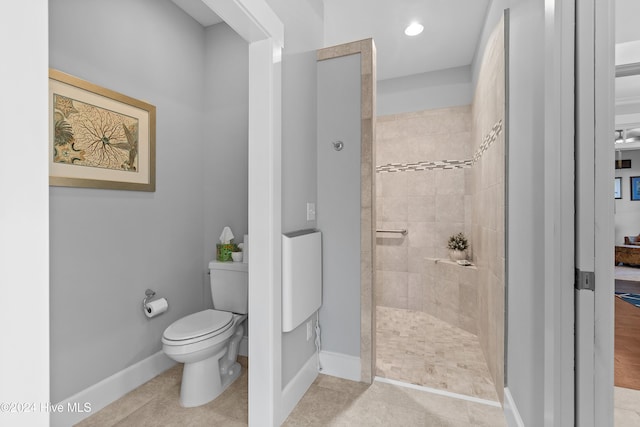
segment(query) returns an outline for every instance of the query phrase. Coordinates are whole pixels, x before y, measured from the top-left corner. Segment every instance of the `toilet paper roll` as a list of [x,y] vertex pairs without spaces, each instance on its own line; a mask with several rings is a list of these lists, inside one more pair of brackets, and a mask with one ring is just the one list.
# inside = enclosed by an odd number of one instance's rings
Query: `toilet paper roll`
[[153,301],[146,303],[144,309],[145,314],[148,318],[152,318],[156,316],[165,312],[168,308],[168,301],[164,298],[160,298]]

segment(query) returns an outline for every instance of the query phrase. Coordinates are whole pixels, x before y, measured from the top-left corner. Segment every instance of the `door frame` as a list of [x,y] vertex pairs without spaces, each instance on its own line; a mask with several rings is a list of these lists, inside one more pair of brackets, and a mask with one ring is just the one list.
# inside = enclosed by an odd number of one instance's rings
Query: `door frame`
[[576,26],[576,155],[576,268],[585,271],[593,271],[595,290],[581,289],[576,290],[576,401],[575,405],[576,423],[582,426],[613,425],[613,393],[614,283],[614,203],[611,194],[611,185],[614,175],[614,148],[612,142],[614,131],[614,18],[614,0],[585,0],[577,3]]
[[595,237],[595,265],[596,281],[594,322],[595,340],[594,368],[595,398],[595,426],[613,425],[614,399],[614,297],[615,282],[614,269],[614,201],[611,195],[611,189],[615,171],[613,167],[615,156],[615,150],[611,141],[614,135],[615,55],[615,0],[596,0],[595,5],[595,75],[594,79],[595,93],[595,192],[596,202],[594,207],[595,215],[594,233]]
[[0,35],[3,40],[21,41],[0,44],[0,52],[5,62],[20,65],[0,67],[0,86],[5,103],[0,108],[0,114],[9,126],[3,126],[5,138],[21,148],[21,157],[31,159],[27,162],[8,162],[0,168],[0,287],[2,294],[0,301],[0,320],[3,325],[15,325],[4,329],[4,338],[20,351],[5,352],[0,356],[2,384],[0,388],[0,402],[16,402],[33,403],[31,410],[8,412],[0,411],[0,424],[19,426],[49,425],[49,413],[39,409],[46,402],[50,402],[49,325],[49,238],[48,126],[48,1],[38,0],[28,2],[0,3]]
[[575,67],[575,30],[576,8],[573,0],[545,0],[545,14],[544,121],[545,125],[544,138],[544,234],[545,245],[544,262],[544,314],[544,423],[549,426],[574,425],[575,384],[574,367],[575,360],[574,341],[574,271],[575,267],[574,250],[575,223],[574,212],[575,171],[574,167],[575,109],[574,105]]
[[284,25],[265,1],[245,0],[201,0],[249,43],[248,204],[249,251],[252,255],[249,267],[249,311],[248,326],[251,333],[248,356],[251,361],[249,368],[249,426],[276,426],[281,424],[282,418],[281,350],[281,216],[281,62],[284,43]]

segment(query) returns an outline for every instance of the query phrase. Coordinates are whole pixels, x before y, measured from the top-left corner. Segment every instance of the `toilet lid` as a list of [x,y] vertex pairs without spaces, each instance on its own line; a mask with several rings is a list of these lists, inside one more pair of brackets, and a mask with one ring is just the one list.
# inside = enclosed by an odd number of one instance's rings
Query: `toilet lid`
[[230,327],[233,321],[233,314],[228,312],[209,309],[192,314],[176,321],[167,328],[164,333],[164,338],[174,341],[186,340],[218,332],[222,332]]

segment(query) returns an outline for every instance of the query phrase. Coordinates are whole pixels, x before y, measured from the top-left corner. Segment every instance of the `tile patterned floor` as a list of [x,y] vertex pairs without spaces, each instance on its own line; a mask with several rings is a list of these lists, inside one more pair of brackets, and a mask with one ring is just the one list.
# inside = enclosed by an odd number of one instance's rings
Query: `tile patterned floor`
[[[437,395],[379,382],[369,385],[320,374],[283,425],[288,427],[327,426],[340,426],[349,427],[368,426],[403,427],[407,426],[462,427],[473,426],[496,427],[505,426],[502,409],[477,403]],[[179,391],[182,365],[177,365],[131,392],[78,424],[79,427],[148,427],[165,426],[169,427],[204,426],[247,426],[248,411],[246,359],[242,359],[244,370],[240,378],[217,399],[210,403],[196,408],[182,408],[179,403]]]
[[640,391],[618,387],[615,387],[614,396],[614,415],[615,427],[635,427],[640,426]]
[[309,390],[304,396],[282,426],[289,427],[332,426],[339,427],[368,426],[384,426],[465,427],[472,426],[495,427],[506,426],[502,408],[495,407],[397,386],[376,381],[370,386],[362,383],[354,382],[320,374]]
[[382,377],[493,401],[499,400],[483,354],[477,336],[423,312],[383,307],[377,307],[377,332],[376,337],[377,359],[377,375]]
[[[317,426],[446,426],[450,427],[475,426],[500,427],[506,425],[501,408],[443,396],[376,381],[371,386],[320,374],[285,422],[284,426],[292,427]],[[378,374],[399,380],[492,400],[498,399],[488,386],[490,382],[479,345],[472,335],[447,325],[423,313],[405,318],[408,313],[397,313],[383,308],[378,310]],[[78,424],[79,427],[212,426],[248,426],[247,358],[239,357],[243,372],[239,379],[215,401],[197,408],[182,408],[179,403],[179,395],[182,365],[177,365],[134,390]],[[640,391],[615,387],[615,427],[640,426]],[[426,368],[421,376],[414,374],[422,364]],[[399,356],[390,356],[392,350],[402,349]]]
[[221,395],[211,403],[194,408],[184,408],[180,406],[179,399],[182,370],[182,364],[178,364],[109,405],[75,426],[82,427],[136,427],[179,426],[184,427],[217,425],[226,427],[247,426],[248,422],[248,387],[247,358],[239,356],[239,361],[243,367],[243,371],[240,377]]

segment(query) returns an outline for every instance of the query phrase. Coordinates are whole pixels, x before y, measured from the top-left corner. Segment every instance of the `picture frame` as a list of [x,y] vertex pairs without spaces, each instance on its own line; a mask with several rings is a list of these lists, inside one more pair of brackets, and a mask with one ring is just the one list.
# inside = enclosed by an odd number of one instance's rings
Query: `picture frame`
[[54,69],[49,69],[49,186],[77,187],[155,192],[155,143],[156,109],[153,105],[97,85]]
[[614,195],[615,199],[622,199],[622,192],[621,188],[622,184],[622,178],[620,177],[615,177],[614,180]]
[[630,177],[630,195],[631,195],[630,199],[633,201],[639,201],[640,199],[640,176],[636,176],[634,177]]

